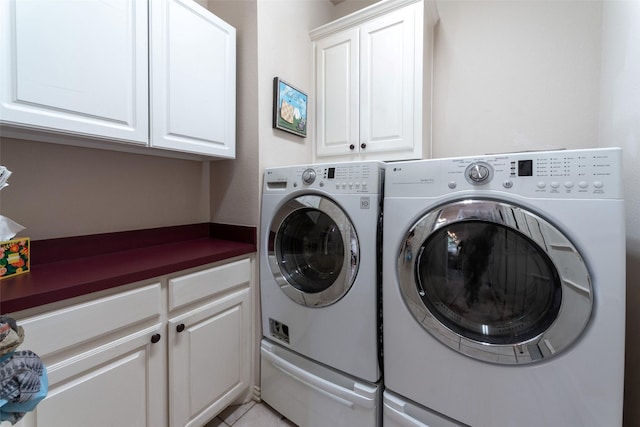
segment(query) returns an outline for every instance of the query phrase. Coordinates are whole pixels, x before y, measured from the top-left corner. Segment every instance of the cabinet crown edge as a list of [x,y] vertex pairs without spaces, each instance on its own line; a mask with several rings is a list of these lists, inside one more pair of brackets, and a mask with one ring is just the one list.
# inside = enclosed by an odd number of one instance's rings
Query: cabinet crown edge
[[312,42],[337,31],[356,26],[373,18],[386,14],[390,12],[417,3],[425,3],[425,23],[433,27],[439,20],[439,14],[435,0],[383,0],[338,19],[330,22],[312,30],[308,33]]

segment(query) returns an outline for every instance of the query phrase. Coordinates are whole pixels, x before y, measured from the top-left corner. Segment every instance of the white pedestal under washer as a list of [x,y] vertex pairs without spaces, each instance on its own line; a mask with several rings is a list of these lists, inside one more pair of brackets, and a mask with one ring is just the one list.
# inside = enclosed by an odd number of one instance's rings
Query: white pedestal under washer
[[[352,384],[356,394],[365,389],[365,399],[348,400],[351,405],[367,402],[360,411],[350,410],[359,416],[349,422],[379,423],[381,389],[379,384],[381,377],[380,358],[379,254],[381,189],[384,173],[384,164],[380,162],[350,162],[273,168],[265,171],[262,201],[260,267],[260,277],[263,338],[262,353],[262,398],[295,422],[306,426],[325,425],[331,419],[318,398],[316,408],[312,397],[319,391],[325,396],[347,384]],[[294,389],[297,398],[310,399],[307,410],[295,410],[285,404]],[[328,399],[338,411],[346,403],[342,391]],[[327,418],[317,418],[323,412]]]
[[390,394],[384,398],[385,419],[415,419],[415,426],[441,416],[443,422],[480,427],[542,426],[620,426],[622,421],[625,311],[625,235],[621,172],[621,149],[594,149],[510,154],[394,163],[387,166],[384,207],[383,295],[385,388]]

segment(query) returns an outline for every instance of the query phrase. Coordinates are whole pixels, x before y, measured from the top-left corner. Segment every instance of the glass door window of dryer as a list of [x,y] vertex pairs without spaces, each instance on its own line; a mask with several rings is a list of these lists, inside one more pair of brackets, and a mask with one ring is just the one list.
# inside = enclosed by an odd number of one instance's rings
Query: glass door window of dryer
[[569,240],[553,225],[530,211],[508,203],[489,200],[463,200],[444,205],[427,213],[412,226],[403,240],[397,263],[400,291],[410,312],[425,329],[444,344],[458,352],[477,359],[502,364],[533,363],[558,354],[579,339],[591,316],[593,295],[590,276],[582,257]]
[[331,200],[318,196],[301,196],[285,204],[276,217],[282,219],[273,223],[269,245],[269,258],[271,270],[282,291],[297,303],[312,307],[322,307],[336,302],[346,294],[353,283],[357,269],[359,252],[355,230],[346,214]]
[[561,290],[559,277],[551,261],[537,246],[520,234],[506,227],[480,221],[455,223],[437,230],[422,244],[417,262],[417,278],[423,302],[441,323],[457,333],[479,342],[494,344],[517,344],[535,337],[544,332],[555,319],[560,308]]

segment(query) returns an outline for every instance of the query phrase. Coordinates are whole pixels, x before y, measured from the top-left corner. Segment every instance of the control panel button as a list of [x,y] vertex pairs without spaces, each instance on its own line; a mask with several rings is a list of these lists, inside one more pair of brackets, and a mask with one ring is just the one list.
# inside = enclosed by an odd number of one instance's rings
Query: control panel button
[[451,189],[455,189],[457,187],[457,183],[455,181],[451,181],[448,183],[448,187]]
[[551,182],[550,186],[555,189],[559,188],[560,184],[556,181],[552,181],[554,182]]
[[569,189],[573,188],[574,184],[574,183],[570,181],[566,181],[564,184],[565,188]]
[[581,189],[585,189],[588,188],[589,184],[585,181],[580,181],[579,184],[578,184]]
[[601,181],[594,181],[594,184],[593,182],[594,187],[599,189],[602,188],[603,188],[603,182]]
[[513,187],[513,181],[509,180],[505,180],[503,183],[503,187],[508,189]]
[[537,183],[537,187],[540,189],[544,189],[546,187],[546,183],[542,181],[540,181]]

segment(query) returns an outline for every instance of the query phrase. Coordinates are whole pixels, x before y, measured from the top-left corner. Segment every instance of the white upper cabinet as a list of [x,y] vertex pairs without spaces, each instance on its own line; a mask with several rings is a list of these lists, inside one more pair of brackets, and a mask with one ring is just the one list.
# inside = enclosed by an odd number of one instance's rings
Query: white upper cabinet
[[191,0],[150,1],[151,25],[151,146],[228,158],[235,158],[235,120],[236,44],[235,29]]
[[[3,0],[0,4],[1,28],[0,123],[6,136],[146,153],[170,155],[173,151],[197,156],[235,158],[235,29],[192,0]],[[164,149],[151,151],[148,147]]]
[[0,3],[1,35],[0,119],[2,123],[42,130],[113,139],[146,145],[148,141],[148,21],[146,0],[69,1],[4,0]]
[[419,125],[422,108],[422,97],[416,94],[422,91],[422,8],[419,2],[416,6],[403,8],[363,24],[360,30],[360,79],[360,100],[362,113],[360,117],[360,149],[367,153],[390,151],[415,153],[412,157],[419,157],[421,144],[414,143],[421,140],[421,129]]
[[315,42],[316,82],[316,156],[344,155],[351,152],[359,153],[359,113],[360,109],[359,94],[359,36],[360,32],[358,28],[329,35]]
[[423,158],[423,147],[428,144],[422,134],[430,135],[430,111],[431,61],[433,28],[438,19],[434,1],[427,1],[427,11],[422,0],[387,0],[376,4],[312,31],[310,35],[314,44],[315,78],[315,112],[316,116],[315,157],[336,156],[343,160],[369,159],[388,160]]

